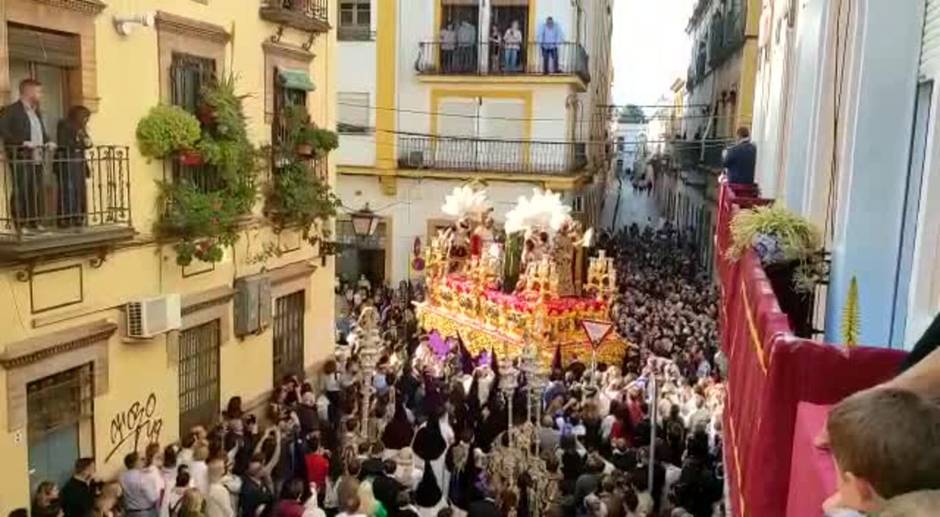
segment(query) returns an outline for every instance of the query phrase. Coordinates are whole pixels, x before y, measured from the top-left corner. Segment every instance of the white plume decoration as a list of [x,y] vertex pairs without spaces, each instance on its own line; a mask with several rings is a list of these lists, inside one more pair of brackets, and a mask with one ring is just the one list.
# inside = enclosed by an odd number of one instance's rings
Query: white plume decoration
[[593,228],[588,228],[584,233],[582,239],[582,247],[587,248],[591,248],[592,242],[594,236],[594,232]]
[[505,231],[510,234],[537,229],[549,230],[556,232],[567,222],[571,221],[571,207],[564,205],[561,200],[561,195],[550,191],[544,191],[535,188],[530,199],[523,196],[518,198],[517,204],[506,216]]
[[454,217],[459,218],[469,215],[483,214],[490,209],[490,205],[488,201],[486,191],[482,189],[477,190],[468,185],[454,188],[451,194],[447,195],[441,209],[444,214]]

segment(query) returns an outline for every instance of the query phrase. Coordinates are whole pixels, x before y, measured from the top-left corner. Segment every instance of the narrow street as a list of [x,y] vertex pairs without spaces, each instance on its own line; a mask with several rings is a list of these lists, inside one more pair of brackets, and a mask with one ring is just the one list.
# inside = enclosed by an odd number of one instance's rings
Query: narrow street
[[655,203],[655,199],[651,193],[635,191],[628,177],[620,180],[620,189],[617,188],[616,179],[608,191],[601,220],[603,227],[610,229],[617,229],[636,222],[641,227],[648,224],[657,225],[659,216]]

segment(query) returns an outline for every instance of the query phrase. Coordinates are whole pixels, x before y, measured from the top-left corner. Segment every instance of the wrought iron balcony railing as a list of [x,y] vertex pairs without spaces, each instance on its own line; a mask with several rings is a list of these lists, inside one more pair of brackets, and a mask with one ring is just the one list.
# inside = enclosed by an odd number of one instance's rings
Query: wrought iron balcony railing
[[401,136],[399,140],[399,167],[406,169],[432,169],[458,171],[489,171],[524,174],[551,174],[564,175],[580,172],[588,165],[586,143],[461,138],[429,136]]
[[[99,238],[116,228],[123,237],[132,233],[130,198],[130,167],[127,147],[103,145],[86,149],[56,148],[5,147],[2,156],[2,179],[0,183],[0,248],[10,244],[62,239],[63,234],[69,236],[67,241],[81,241],[80,235],[96,234]],[[0,256],[12,255],[8,249],[0,249]],[[32,247],[31,252],[38,252],[36,247]]]
[[329,0],[262,0],[259,15],[264,20],[308,32],[328,32],[331,28],[329,22]]
[[575,75],[586,82],[590,81],[589,58],[583,46],[578,43],[543,44],[536,42],[523,42],[516,46],[492,43],[479,43],[471,45],[465,45],[437,42],[422,42],[419,48],[419,54],[415,65],[417,73],[424,75],[479,75],[488,76],[511,75]]

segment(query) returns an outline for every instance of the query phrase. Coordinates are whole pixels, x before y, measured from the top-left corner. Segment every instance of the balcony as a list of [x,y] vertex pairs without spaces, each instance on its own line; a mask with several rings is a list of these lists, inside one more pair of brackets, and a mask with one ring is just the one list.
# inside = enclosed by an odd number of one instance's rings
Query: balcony
[[44,256],[99,249],[134,236],[130,208],[130,174],[128,148],[123,146],[97,146],[86,150],[74,149],[30,149],[23,147],[7,147],[2,157],[3,176],[0,185],[0,260],[28,260]]
[[258,14],[262,19],[279,25],[291,27],[298,30],[313,33],[324,33],[330,31],[328,0],[263,0]]
[[480,171],[516,174],[558,175],[571,175],[583,171],[587,165],[586,144],[582,143],[483,139],[427,136],[406,136],[399,139],[399,167],[403,169],[424,169],[467,172]]
[[468,46],[455,46],[451,48],[439,42],[422,42],[419,47],[419,53],[415,66],[418,75],[515,77],[536,76],[575,76],[585,83],[590,83],[589,57],[580,43],[561,43],[549,49],[535,42],[523,43],[519,49],[507,49],[500,45],[484,43]]
[[669,143],[669,151],[673,157],[673,160],[676,166],[681,169],[692,169],[696,168],[707,169],[722,169],[722,154],[724,150],[724,146],[721,142],[711,141],[702,142],[696,141],[687,141],[677,140]]

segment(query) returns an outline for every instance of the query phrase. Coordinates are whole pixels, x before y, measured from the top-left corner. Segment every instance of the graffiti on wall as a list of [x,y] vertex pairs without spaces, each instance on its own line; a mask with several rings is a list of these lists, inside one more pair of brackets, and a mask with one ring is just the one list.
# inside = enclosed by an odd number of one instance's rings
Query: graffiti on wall
[[106,463],[120,450],[133,451],[140,451],[140,447],[153,443],[158,442],[164,421],[156,416],[157,402],[156,395],[152,393],[143,401],[136,401],[125,410],[116,414],[111,420],[109,432],[110,443],[112,448],[105,458]]

